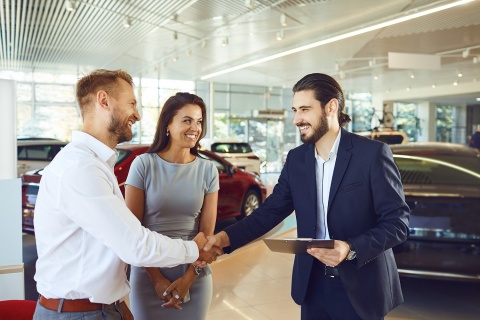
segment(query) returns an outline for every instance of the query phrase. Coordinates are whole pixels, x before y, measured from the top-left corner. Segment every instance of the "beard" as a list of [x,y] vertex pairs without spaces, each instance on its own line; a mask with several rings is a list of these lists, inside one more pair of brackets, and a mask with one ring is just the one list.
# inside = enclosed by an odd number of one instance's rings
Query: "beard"
[[[315,127],[311,126],[313,133],[309,136],[306,135],[308,134],[301,134],[300,138],[303,143],[310,144],[314,144],[327,133],[329,129],[325,111],[322,108],[322,115],[320,118],[320,123]],[[296,126],[300,126],[299,127],[306,124],[307,123],[302,123]]]
[[133,138],[133,134],[128,124],[128,118],[126,122],[127,123],[122,123],[119,116],[115,112],[111,117],[110,126],[109,124],[108,130],[112,137],[113,138],[117,140],[117,144],[120,143],[124,142],[129,141]]

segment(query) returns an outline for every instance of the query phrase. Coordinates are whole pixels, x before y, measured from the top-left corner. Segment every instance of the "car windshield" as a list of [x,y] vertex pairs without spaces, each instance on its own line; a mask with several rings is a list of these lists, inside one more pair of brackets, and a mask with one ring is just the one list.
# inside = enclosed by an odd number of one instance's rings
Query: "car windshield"
[[131,152],[132,151],[120,149],[116,149],[118,153],[118,157],[115,166],[122,162]]
[[406,184],[437,185],[452,185],[475,186],[480,186],[480,167],[473,165],[475,162],[464,161],[470,165],[464,167],[445,160],[432,159],[424,157],[405,155],[400,155],[396,154],[394,158],[401,174],[402,182]]
[[224,153],[239,153],[237,154],[246,153],[250,153],[253,151],[252,150],[248,143],[216,143],[212,144],[211,149],[213,152]]

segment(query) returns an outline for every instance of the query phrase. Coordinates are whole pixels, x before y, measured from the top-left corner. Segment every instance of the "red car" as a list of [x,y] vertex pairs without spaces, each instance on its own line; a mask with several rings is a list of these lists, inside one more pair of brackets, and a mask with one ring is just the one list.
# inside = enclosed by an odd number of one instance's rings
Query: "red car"
[[[200,155],[214,162],[219,172],[219,180],[220,186],[218,204],[217,220],[225,219],[234,217],[239,220],[248,215],[260,205],[266,199],[266,188],[262,183],[257,175],[243,170],[236,167],[226,160],[212,152],[204,150],[200,150]],[[34,226],[33,222],[35,205],[43,169],[31,171],[22,176],[22,207],[23,211],[22,224],[22,231],[29,233],[34,233]],[[114,169],[121,191],[124,195],[124,185],[132,162],[137,156],[146,152],[149,146],[136,144],[117,145],[118,159]]]

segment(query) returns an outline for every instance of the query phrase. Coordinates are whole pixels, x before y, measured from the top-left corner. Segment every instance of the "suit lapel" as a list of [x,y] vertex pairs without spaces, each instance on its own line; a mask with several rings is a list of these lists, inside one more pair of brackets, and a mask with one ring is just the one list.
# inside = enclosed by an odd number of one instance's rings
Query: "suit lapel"
[[351,136],[347,131],[342,128],[341,131],[341,138],[337,154],[334,171],[331,184],[329,197],[328,208],[331,209],[331,204],[335,196],[349,163],[351,157],[351,153],[347,150],[352,148]]
[[317,202],[317,198],[316,175],[316,171],[314,149],[313,145],[309,145],[305,154],[305,163],[306,167],[305,170],[307,177],[307,187],[310,193],[313,200],[313,204],[316,212]]

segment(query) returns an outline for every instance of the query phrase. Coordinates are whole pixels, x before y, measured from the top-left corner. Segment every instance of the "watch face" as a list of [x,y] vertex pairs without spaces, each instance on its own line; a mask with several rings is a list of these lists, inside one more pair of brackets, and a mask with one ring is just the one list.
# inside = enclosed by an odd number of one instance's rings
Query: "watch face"
[[351,250],[348,254],[347,256],[347,260],[352,260],[356,258],[356,252]]

